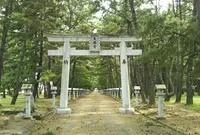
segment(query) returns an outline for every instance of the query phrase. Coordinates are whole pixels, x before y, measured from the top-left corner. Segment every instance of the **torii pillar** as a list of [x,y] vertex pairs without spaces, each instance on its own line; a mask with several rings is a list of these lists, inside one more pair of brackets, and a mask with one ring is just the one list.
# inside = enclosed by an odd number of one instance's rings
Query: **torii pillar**
[[131,108],[130,103],[130,88],[129,81],[128,72],[129,74],[128,70],[127,55],[127,50],[126,43],[123,41],[121,41],[120,44],[120,63],[121,73],[121,77],[122,93],[122,108],[118,109],[120,110],[120,113],[134,113],[134,108]]
[[70,64],[70,45],[69,41],[64,41],[63,59],[62,70],[61,86],[60,103],[60,109],[59,107],[56,111],[57,114],[70,114],[72,109],[68,108],[68,94],[69,84],[69,80]]

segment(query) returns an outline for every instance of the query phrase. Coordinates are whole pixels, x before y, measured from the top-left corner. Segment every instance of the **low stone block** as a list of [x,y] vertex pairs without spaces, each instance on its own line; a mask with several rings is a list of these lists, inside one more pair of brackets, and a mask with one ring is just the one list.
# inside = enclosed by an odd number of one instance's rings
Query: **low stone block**
[[119,111],[122,115],[123,114],[131,113],[131,114],[135,112],[134,108],[120,108]]
[[125,114],[126,112],[126,108],[120,108],[119,111],[121,114]]
[[9,122],[10,119],[6,117],[3,119],[3,123],[5,127],[6,126],[10,123]]
[[14,117],[14,121],[18,121],[22,120],[25,115],[24,113],[19,113],[15,116]]
[[31,114],[33,118],[36,118],[34,119],[39,120],[43,119],[43,117],[41,113],[39,112],[35,112]]
[[57,109],[56,112],[58,114],[71,114],[71,112],[72,112],[70,108],[65,108],[67,109]]

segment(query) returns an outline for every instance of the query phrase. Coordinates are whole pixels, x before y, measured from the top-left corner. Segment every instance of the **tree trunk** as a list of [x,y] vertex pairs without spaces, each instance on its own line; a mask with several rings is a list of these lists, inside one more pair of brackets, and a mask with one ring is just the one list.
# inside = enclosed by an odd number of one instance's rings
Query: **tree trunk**
[[43,82],[43,86],[44,94],[44,98],[48,98],[48,94],[46,86],[46,82]]
[[0,50],[0,92],[1,90],[1,80],[3,72],[3,67],[4,55],[6,43],[6,41],[8,30],[8,26],[4,25],[2,31],[2,36]]
[[[139,84],[141,88],[140,93],[141,91],[142,102],[145,104],[147,104],[145,92],[145,88],[144,85],[145,87],[145,82],[142,80],[146,80],[142,78],[144,78],[143,71],[144,73],[143,69],[145,68],[139,68],[137,65],[137,70],[138,68],[139,72],[135,72],[137,80],[137,84]],[[136,65],[135,66],[136,68]]]
[[109,60],[108,70],[109,74],[109,87],[113,88],[114,86],[113,76],[112,69],[112,62],[113,61]]
[[129,0],[130,7],[131,11],[131,14],[132,20],[134,24],[135,30],[138,30],[137,20],[136,15],[134,4],[134,0]]
[[19,91],[21,88],[21,76],[22,72],[23,60],[25,55],[26,47],[26,41],[23,42],[22,52],[19,63],[17,77],[16,78],[16,82],[15,86],[14,93],[11,103],[11,104],[15,104],[18,96]]
[[75,72],[76,68],[77,58],[75,56],[73,60],[73,65],[72,70],[71,77],[70,81],[71,79],[71,97],[73,97],[73,92],[74,84]]
[[[42,38],[43,36],[43,32],[41,32],[39,46],[40,44],[40,52],[39,61],[39,65],[40,69],[38,71],[36,78],[36,82],[34,86],[33,95],[35,101],[37,95],[37,98],[39,98],[38,91],[38,86],[39,82],[38,82],[40,79],[42,70],[41,72],[41,70],[43,63],[43,42]],[[36,46],[37,44],[39,42],[36,42]]]
[[179,103],[181,101],[181,97],[183,93],[182,89],[182,85],[183,73],[182,74],[183,71],[178,70],[177,73],[177,82],[176,86],[177,84],[176,89],[176,101],[174,102]]
[[172,72],[173,64],[173,60],[172,60],[169,71],[166,71],[165,76],[166,80],[168,80],[168,90],[165,96],[165,101],[169,101],[171,97],[175,94],[174,89],[174,85],[172,79]]
[[8,23],[9,24],[8,22],[7,24],[7,20],[9,13],[9,8],[11,7],[7,6],[5,8],[5,18],[4,23],[2,29],[1,43],[0,50],[0,92],[1,90],[1,83],[3,72],[3,66],[4,56],[6,44],[6,40],[9,27]]
[[9,86],[7,87],[8,93],[8,95],[11,96],[12,94]]
[[117,66],[118,66],[117,63],[117,57],[115,55],[114,60],[114,64],[115,74],[116,82],[116,86],[118,89],[120,85],[119,82],[119,74]]
[[146,63],[145,65],[145,69],[147,74],[146,75],[146,88],[148,89],[149,101],[149,105],[151,105],[155,104],[155,91],[154,84],[152,76],[150,69],[150,68]]
[[[194,1],[193,6],[193,16],[197,15],[195,16],[197,16],[197,21],[196,19],[197,23],[197,30],[198,28],[197,35],[197,41],[200,42],[200,37],[199,39],[200,35],[200,0],[192,0]],[[200,97],[200,81],[198,78],[197,83],[197,92]]]
[[[120,57],[115,56],[114,59],[114,68],[115,66],[114,70],[115,68],[116,80],[116,87],[119,88],[119,93],[118,91],[119,97],[120,99],[121,96],[120,91],[120,87],[119,74],[118,69],[117,65],[118,67],[117,62],[117,58],[118,58]],[[120,59],[118,59],[118,60],[119,60]]]
[[48,82],[50,81],[46,82],[47,95],[47,98],[52,98],[51,89],[50,82]]
[[193,104],[193,97],[192,84],[192,80],[190,76],[191,70],[192,72],[193,62],[193,57],[189,57],[188,62],[187,72],[186,83],[186,89],[187,95],[186,104],[191,105],[189,104]]
[[196,81],[196,86],[197,84],[196,90],[199,97],[200,95],[200,80],[198,78]]
[[[46,89],[46,94],[44,95],[46,99],[47,98],[52,98],[52,96],[50,86],[50,82],[45,82],[47,83],[43,83],[47,86]],[[51,67],[51,58],[52,57],[48,56],[48,68],[50,71]]]
[[130,61],[129,64],[130,80],[131,84],[130,99],[131,97],[131,100],[134,92],[133,90],[134,86],[138,85],[136,84],[137,80],[136,81],[136,76],[135,71],[136,73],[136,68],[133,63],[133,58],[131,55],[129,58]]
[[148,66],[146,62],[144,65],[143,63],[144,71],[143,81],[144,85],[144,92],[147,98],[149,99],[149,94],[148,85],[148,81],[150,80],[147,79],[148,75],[147,66]]
[[174,0],[172,0],[172,6],[173,12],[175,15],[175,4]]
[[3,98],[6,98],[6,92],[4,88],[3,91]]
[[[179,40],[178,40],[179,42],[177,44],[177,49],[178,53],[177,58],[178,67],[177,72],[177,81],[176,85],[177,83],[176,96],[176,101],[174,102],[179,103],[181,101],[181,97],[183,93],[182,88],[183,72],[183,59],[181,51],[181,36]],[[180,21],[180,33],[182,33],[181,29],[182,27],[182,9],[181,0],[179,0],[179,3],[177,7],[179,8],[179,13],[180,19],[179,17]]]

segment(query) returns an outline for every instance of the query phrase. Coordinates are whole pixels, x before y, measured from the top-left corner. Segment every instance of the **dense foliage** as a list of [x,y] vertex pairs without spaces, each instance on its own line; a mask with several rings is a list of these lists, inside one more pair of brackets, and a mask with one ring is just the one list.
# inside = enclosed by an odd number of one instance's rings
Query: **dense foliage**
[[[49,57],[46,50],[59,48],[64,44],[48,43],[44,35],[46,33],[83,34],[91,34],[96,30],[97,34],[106,35],[128,35],[142,38],[142,42],[127,45],[143,50],[143,55],[139,57],[129,57],[129,64],[131,83],[131,88],[135,85],[140,85],[142,89],[142,96],[143,102],[149,101],[149,104],[155,104],[155,84],[164,83],[167,87],[165,100],[169,100],[171,96],[176,95],[176,102],[180,102],[182,93],[187,92],[187,104],[193,104],[193,94],[200,94],[199,64],[200,60],[199,58],[200,32],[200,0],[189,1],[183,0],[175,0],[166,8],[160,6],[157,0],[89,0],[43,0],[0,0],[0,27],[1,31],[0,52],[0,91],[5,98],[6,90],[13,98],[11,104],[15,104],[19,92],[23,83],[32,83],[34,87],[33,92],[35,98],[39,97],[41,83],[45,85],[45,97],[50,97],[50,85],[49,81],[53,81],[60,89],[61,77],[62,59],[59,57]],[[88,89],[116,87],[120,87],[120,77],[119,57],[71,57],[70,87],[80,87]],[[106,49],[110,49],[118,46],[118,44],[101,44],[102,48]],[[87,48],[88,44],[83,43],[72,45],[82,49]]]

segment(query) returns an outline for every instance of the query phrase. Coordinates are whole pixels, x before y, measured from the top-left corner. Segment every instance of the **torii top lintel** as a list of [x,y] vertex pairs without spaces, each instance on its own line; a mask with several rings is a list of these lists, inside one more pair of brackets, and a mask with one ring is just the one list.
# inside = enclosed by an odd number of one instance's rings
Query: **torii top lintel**
[[[89,42],[91,38],[91,35],[74,35],[62,34],[46,34],[43,36],[47,37],[49,42],[62,42],[66,41],[73,42]],[[129,36],[108,36],[96,35],[92,35],[93,36],[98,36],[100,40],[100,42],[122,42],[120,41],[129,42],[138,42],[142,40],[141,38],[137,38]]]

